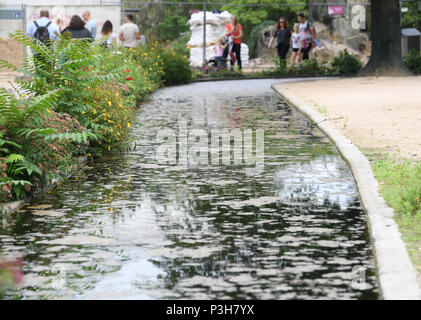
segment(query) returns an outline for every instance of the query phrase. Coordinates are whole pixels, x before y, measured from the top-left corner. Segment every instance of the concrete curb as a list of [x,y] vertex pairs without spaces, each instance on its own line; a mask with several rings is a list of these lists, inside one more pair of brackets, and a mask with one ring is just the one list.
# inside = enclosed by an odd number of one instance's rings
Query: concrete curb
[[[248,76],[246,75],[241,77],[211,78],[202,78],[191,80],[189,80],[187,84],[193,83],[210,82],[227,81],[248,80],[277,79],[281,80],[285,80],[292,79],[292,80],[299,79],[311,80],[318,79],[327,79],[340,78],[342,77],[334,76],[325,76],[321,75],[317,76],[313,75],[309,75],[285,76],[286,77],[280,76],[269,75],[267,76]],[[185,84],[180,84],[183,85]]]
[[374,176],[371,166],[368,160],[356,146],[350,140],[345,137],[321,114],[312,107],[308,105],[279,84],[280,85],[272,85],[272,89],[289,102],[312,121],[329,137],[350,167],[357,185],[362,203],[368,216],[368,224],[373,245],[378,275],[380,294],[385,300],[421,300],[421,290],[417,281],[417,274],[411,262],[397,225],[393,219],[394,211],[386,203],[378,192],[378,183]]

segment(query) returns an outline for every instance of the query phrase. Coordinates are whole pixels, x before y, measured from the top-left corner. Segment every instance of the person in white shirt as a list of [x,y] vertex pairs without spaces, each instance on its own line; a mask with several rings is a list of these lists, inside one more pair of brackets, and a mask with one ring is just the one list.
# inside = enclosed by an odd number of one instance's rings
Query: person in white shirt
[[82,13],[82,17],[86,23],[85,27],[91,34],[93,42],[94,41],[95,41],[97,30],[97,26],[96,21],[91,18],[91,15],[89,11],[87,10],[86,10]]
[[305,39],[303,35],[299,32],[299,24],[295,24],[294,27],[294,32],[291,37],[292,47],[293,50],[292,55],[292,60],[291,62],[293,66],[298,56],[298,61],[301,63],[303,59],[303,55],[302,52],[304,44]]
[[27,34],[31,37],[34,37],[36,30],[41,27],[46,27],[48,31],[51,42],[57,40],[61,33],[59,27],[53,22],[49,19],[49,11],[47,10],[41,10],[40,13],[40,18],[37,20],[32,22],[29,26],[27,30]]
[[133,18],[132,14],[127,14],[125,18],[125,23],[121,26],[119,36],[120,41],[121,41],[123,46],[127,48],[133,48],[138,46],[140,38],[141,38],[140,32],[138,26],[132,22]]
[[307,46],[304,46],[302,50],[303,54],[303,60],[307,60],[310,59],[310,53],[314,45],[315,38],[316,36],[315,29],[312,23],[308,21],[305,19],[305,15],[303,12],[299,12],[297,16],[299,24],[299,32],[305,36]]

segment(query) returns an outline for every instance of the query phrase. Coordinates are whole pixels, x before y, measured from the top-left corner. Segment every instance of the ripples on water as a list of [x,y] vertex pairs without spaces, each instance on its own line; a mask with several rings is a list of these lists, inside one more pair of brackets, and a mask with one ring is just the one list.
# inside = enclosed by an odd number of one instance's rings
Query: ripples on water
[[[195,299],[232,298],[285,299],[377,299],[377,288],[365,217],[350,170],[327,139],[303,117],[277,98],[270,88],[271,81],[240,81],[197,84],[160,90],[138,113],[133,130],[137,150],[96,162],[27,209],[18,213],[11,227],[0,231],[0,247],[4,255],[19,255],[24,257],[25,283],[15,292],[9,292],[7,298],[140,299],[172,298]],[[196,166],[184,169],[179,166],[158,164],[155,159],[157,129],[176,128],[179,119],[187,120],[190,128],[208,129],[215,128],[263,128],[265,132],[265,167],[261,175],[246,175],[244,166]],[[364,279],[365,285],[358,285],[358,279]]]

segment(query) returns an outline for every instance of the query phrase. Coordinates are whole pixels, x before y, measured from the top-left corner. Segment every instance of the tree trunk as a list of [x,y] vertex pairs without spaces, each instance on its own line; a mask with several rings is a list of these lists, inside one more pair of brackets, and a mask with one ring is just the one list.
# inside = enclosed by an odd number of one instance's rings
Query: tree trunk
[[403,63],[402,58],[401,33],[401,17],[399,0],[371,0],[371,29],[372,51],[370,59],[365,68],[361,71],[361,75],[409,75],[410,73]]

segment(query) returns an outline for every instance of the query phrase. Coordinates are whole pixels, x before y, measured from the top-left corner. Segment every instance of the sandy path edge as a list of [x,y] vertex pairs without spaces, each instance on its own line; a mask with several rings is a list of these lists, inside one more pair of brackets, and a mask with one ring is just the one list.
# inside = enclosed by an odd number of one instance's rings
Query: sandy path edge
[[307,81],[286,83],[284,87],[307,103],[313,106],[335,124],[337,129],[359,147],[376,150],[383,154],[387,154],[414,161],[421,160],[421,76],[412,76],[408,77],[364,77],[327,79],[318,81]]
[[368,223],[378,275],[380,294],[385,299],[421,300],[421,289],[418,282],[416,271],[410,259],[397,225],[393,218],[394,212],[378,193],[378,183],[374,176],[369,161],[353,143],[342,135],[329,120],[290,91],[285,88],[286,84],[279,84],[272,87],[276,92],[311,120],[325,133],[336,146],[338,150],[349,165],[354,176],[363,206],[368,216]]

